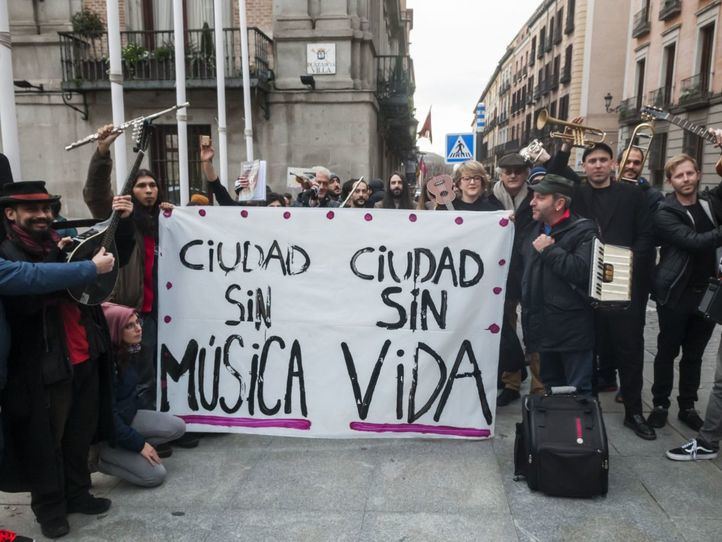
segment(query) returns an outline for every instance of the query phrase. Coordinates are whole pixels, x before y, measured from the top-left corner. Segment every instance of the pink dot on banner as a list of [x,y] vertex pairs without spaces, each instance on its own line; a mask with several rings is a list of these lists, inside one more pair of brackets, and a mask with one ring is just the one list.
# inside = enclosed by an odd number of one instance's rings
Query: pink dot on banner
[[500,226],[505,227],[509,224],[509,219],[507,218],[501,218],[499,221]]
[[170,323],[172,319],[171,316],[167,315],[165,316],[164,317],[164,321],[166,324]]
[[457,225],[461,225],[464,222],[462,217],[456,217],[455,222]]
[[166,283],[166,287],[167,289],[171,289],[173,286],[173,285],[170,281]]
[[502,292],[502,288],[500,287],[494,287],[493,289],[493,293],[497,295],[498,295]]
[[492,324],[486,329],[488,330],[492,333],[495,334],[499,333],[500,329],[500,327],[496,324]]
[[505,259],[501,259],[498,261],[498,265],[500,266],[504,266],[506,264],[506,260]]
[[199,215],[203,217],[204,216],[206,215],[206,211],[203,209],[199,209],[199,212],[198,210]]
[[328,217],[326,218],[330,220],[334,219],[335,215],[334,211],[328,211],[326,215]]
[[168,218],[172,216],[172,211],[169,209],[167,209],[163,211],[163,213],[164,217]]
[[370,213],[366,213],[364,216],[364,218],[366,221],[370,221],[374,218],[373,217]]
[[241,211],[240,214],[243,218],[247,218],[248,216],[248,211],[244,209],[244,210]]
[[284,219],[289,219],[291,217],[291,213],[289,211],[285,211],[283,214]]
[[414,222],[418,221],[417,220],[417,215],[413,213],[412,212],[409,216],[409,221]]

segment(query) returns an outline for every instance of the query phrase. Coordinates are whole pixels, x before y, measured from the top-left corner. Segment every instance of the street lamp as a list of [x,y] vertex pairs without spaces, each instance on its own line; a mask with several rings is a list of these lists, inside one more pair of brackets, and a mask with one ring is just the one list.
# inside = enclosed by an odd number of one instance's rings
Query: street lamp
[[612,109],[611,105],[613,98],[612,94],[608,91],[604,97],[605,107],[605,111],[608,113],[612,113],[616,112],[620,109],[621,105],[613,108]]

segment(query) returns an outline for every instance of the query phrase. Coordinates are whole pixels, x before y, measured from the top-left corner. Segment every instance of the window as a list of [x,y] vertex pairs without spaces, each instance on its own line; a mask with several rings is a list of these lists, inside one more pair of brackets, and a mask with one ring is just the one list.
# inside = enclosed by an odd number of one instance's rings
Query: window
[[[151,169],[157,176],[165,200],[178,205],[180,201],[180,179],[178,159],[178,144],[177,125],[154,125],[151,147],[150,159]],[[211,135],[211,125],[187,125],[189,182],[191,190],[203,190],[204,186],[198,141],[201,135]]]
[[536,53],[537,39],[535,35],[533,38],[532,36],[531,48],[531,52],[529,60],[529,66],[533,66],[535,61]]
[[641,110],[644,93],[645,70],[646,66],[646,58],[642,58],[637,60],[636,71],[636,82],[635,93],[636,99],[635,106],[637,110]]
[[560,55],[557,55],[554,60],[553,65],[553,86],[555,89],[558,87],[560,76]]
[[[126,8],[126,25],[128,30],[142,30],[159,31],[164,30],[168,31],[173,30],[173,0],[125,0]],[[184,16],[184,24],[188,30],[201,30],[206,22],[213,29],[214,22],[213,0],[194,0],[190,2],[183,2]],[[232,2],[224,2],[224,26],[231,26],[231,8]]]
[[569,95],[564,95],[559,100],[559,110],[558,115],[561,120],[567,120],[569,113]]
[[575,0],[568,0],[567,7],[567,15],[565,27],[565,33],[569,34],[569,33],[573,32],[574,28],[575,8]]
[[551,102],[550,109],[550,116],[553,117],[557,117],[557,101],[555,100]]
[[676,54],[676,43],[671,43],[664,48],[663,57],[663,84],[662,95],[655,106],[664,107],[668,105],[671,101],[674,82],[675,54]]
[[708,93],[711,77],[714,37],[715,24],[714,22],[705,26],[700,29],[700,61],[699,65],[700,83],[700,89],[703,94]]
[[691,132],[685,130],[683,133],[683,152],[695,158],[700,166],[703,164],[703,145],[704,141],[703,138]]

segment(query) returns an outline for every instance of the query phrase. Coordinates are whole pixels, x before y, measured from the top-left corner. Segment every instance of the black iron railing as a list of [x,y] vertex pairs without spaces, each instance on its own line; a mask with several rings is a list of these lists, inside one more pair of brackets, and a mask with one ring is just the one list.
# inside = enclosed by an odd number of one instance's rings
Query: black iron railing
[[649,17],[649,10],[647,6],[646,6],[634,15],[633,22],[632,37],[637,38],[649,33],[651,27]]
[[650,91],[648,97],[648,103],[653,106],[663,108],[669,105],[671,102],[672,95],[671,88],[667,87],[660,87],[660,88]]
[[700,73],[681,81],[679,101],[679,105],[689,105],[691,104],[707,102],[709,98],[709,75]]
[[681,0],[663,0],[660,5],[659,20],[665,21],[677,15],[681,12]]
[[412,58],[408,56],[394,55],[381,55],[377,57],[377,96],[379,100],[383,100],[391,98],[408,97],[412,97],[415,90],[415,78],[413,62]]
[[[175,51],[173,31],[121,31],[121,58],[124,81],[152,87],[154,82],[168,81],[171,87],[175,80]],[[60,41],[63,84],[66,88],[77,87],[107,87],[109,66],[108,37],[106,32],[91,36],[74,33],[60,32],[59,37]],[[213,29],[205,28],[198,30],[187,30],[185,38],[185,63],[186,79],[190,82],[204,82],[214,87],[216,75],[215,40]],[[264,85],[271,79],[273,54],[271,38],[256,28],[248,28],[250,76],[254,84]],[[242,80],[240,34],[240,28],[225,28],[223,34],[225,55],[224,62],[225,75],[229,85],[239,84]]]

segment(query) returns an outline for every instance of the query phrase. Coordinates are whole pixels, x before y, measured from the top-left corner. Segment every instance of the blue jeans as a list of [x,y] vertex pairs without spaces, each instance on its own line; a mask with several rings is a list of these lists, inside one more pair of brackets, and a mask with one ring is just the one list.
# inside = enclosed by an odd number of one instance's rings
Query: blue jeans
[[540,377],[546,387],[555,386],[573,386],[577,387],[577,393],[588,396],[592,396],[593,350],[583,350],[579,351],[546,351],[540,352]]

